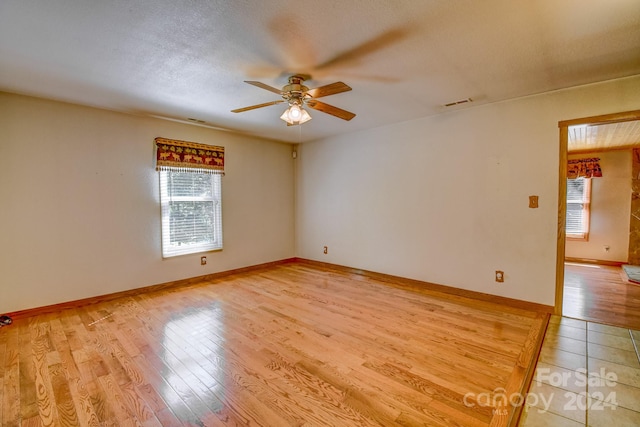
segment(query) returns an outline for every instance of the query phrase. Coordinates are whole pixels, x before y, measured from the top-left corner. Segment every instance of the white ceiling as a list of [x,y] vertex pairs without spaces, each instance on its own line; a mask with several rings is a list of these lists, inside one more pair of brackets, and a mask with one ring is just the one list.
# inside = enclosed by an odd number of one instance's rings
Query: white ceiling
[[572,153],[583,152],[594,152],[635,147],[640,146],[640,120],[602,124],[569,126],[568,131],[568,152]]
[[[640,74],[640,0],[307,0],[134,0],[1,0],[0,5],[0,90],[44,97],[137,114],[184,120],[188,118],[206,121],[206,125],[291,142],[301,142],[445,112],[444,104],[471,97],[475,102],[448,108],[456,109],[605,80]],[[279,118],[285,106],[277,105],[235,114],[229,110],[279,99],[278,95],[242,82],[253,79],[280,88],[288,75],[298,72],[311,74],[310,88],[343,80],[354,90],[325,98],[321,101],[358,114],[349,122],[310,109],[313,120],[301,126],[287,127]]]

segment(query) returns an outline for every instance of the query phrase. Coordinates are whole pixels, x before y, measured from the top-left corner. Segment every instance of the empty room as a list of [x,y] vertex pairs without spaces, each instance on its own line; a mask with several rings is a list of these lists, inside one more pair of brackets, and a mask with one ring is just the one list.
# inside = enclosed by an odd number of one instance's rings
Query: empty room
[[222,1],[144,0],[132,2],[3,0],[0,9],[0,426],[561,426],[640,425],[640,286],[633,276],[640,252],[640,6],[638,0],[588,1],[444,1],[432,0]]

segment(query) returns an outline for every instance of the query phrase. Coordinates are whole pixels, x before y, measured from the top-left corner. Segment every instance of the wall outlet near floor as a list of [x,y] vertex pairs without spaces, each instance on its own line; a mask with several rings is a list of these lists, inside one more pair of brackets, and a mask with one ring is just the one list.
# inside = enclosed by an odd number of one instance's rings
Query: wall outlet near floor
[[495,281],[500,283],[504,282],[504,272],[502,271],[496,270],[495,273]]
[[323,252],[324,254],[328,254],[328,246],[324,246],[323,248]]
[[201,256],[200,260],[201,264],[202,265],[206,265],[207,263],[207,257],[205,256]]
[[605,245],[604,248],[604,252],[608,252],[607,253],[610,251],[610,247],[609,245]]

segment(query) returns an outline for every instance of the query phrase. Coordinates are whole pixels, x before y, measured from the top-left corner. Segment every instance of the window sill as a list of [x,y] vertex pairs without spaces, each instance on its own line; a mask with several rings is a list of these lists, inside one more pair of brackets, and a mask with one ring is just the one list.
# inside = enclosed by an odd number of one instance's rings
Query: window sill
[[571,241],[579,241],[588,242],[589,238],[588,232],[584,234],[575,234],[571,235],[567,234],[566,236],[566,240]]

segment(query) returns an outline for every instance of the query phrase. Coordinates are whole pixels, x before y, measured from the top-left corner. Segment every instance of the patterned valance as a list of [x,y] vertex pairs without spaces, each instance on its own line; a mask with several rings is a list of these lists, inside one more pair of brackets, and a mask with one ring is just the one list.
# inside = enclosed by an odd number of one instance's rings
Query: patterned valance
[[207,172],[220,174],[224,174],[224,147],[214,146],[158,137],[155,141],[157,148],[157,159],[156,170],[161,170],[165,168],[175,169],[175,168],[198,169]]
[[581,177],[589,178],[596,177],[602,177],[602,173],[601,168],[599,164],[599,158],[587,158],[583,159],[576,159],[568,160],[567,179],[575,179]]

